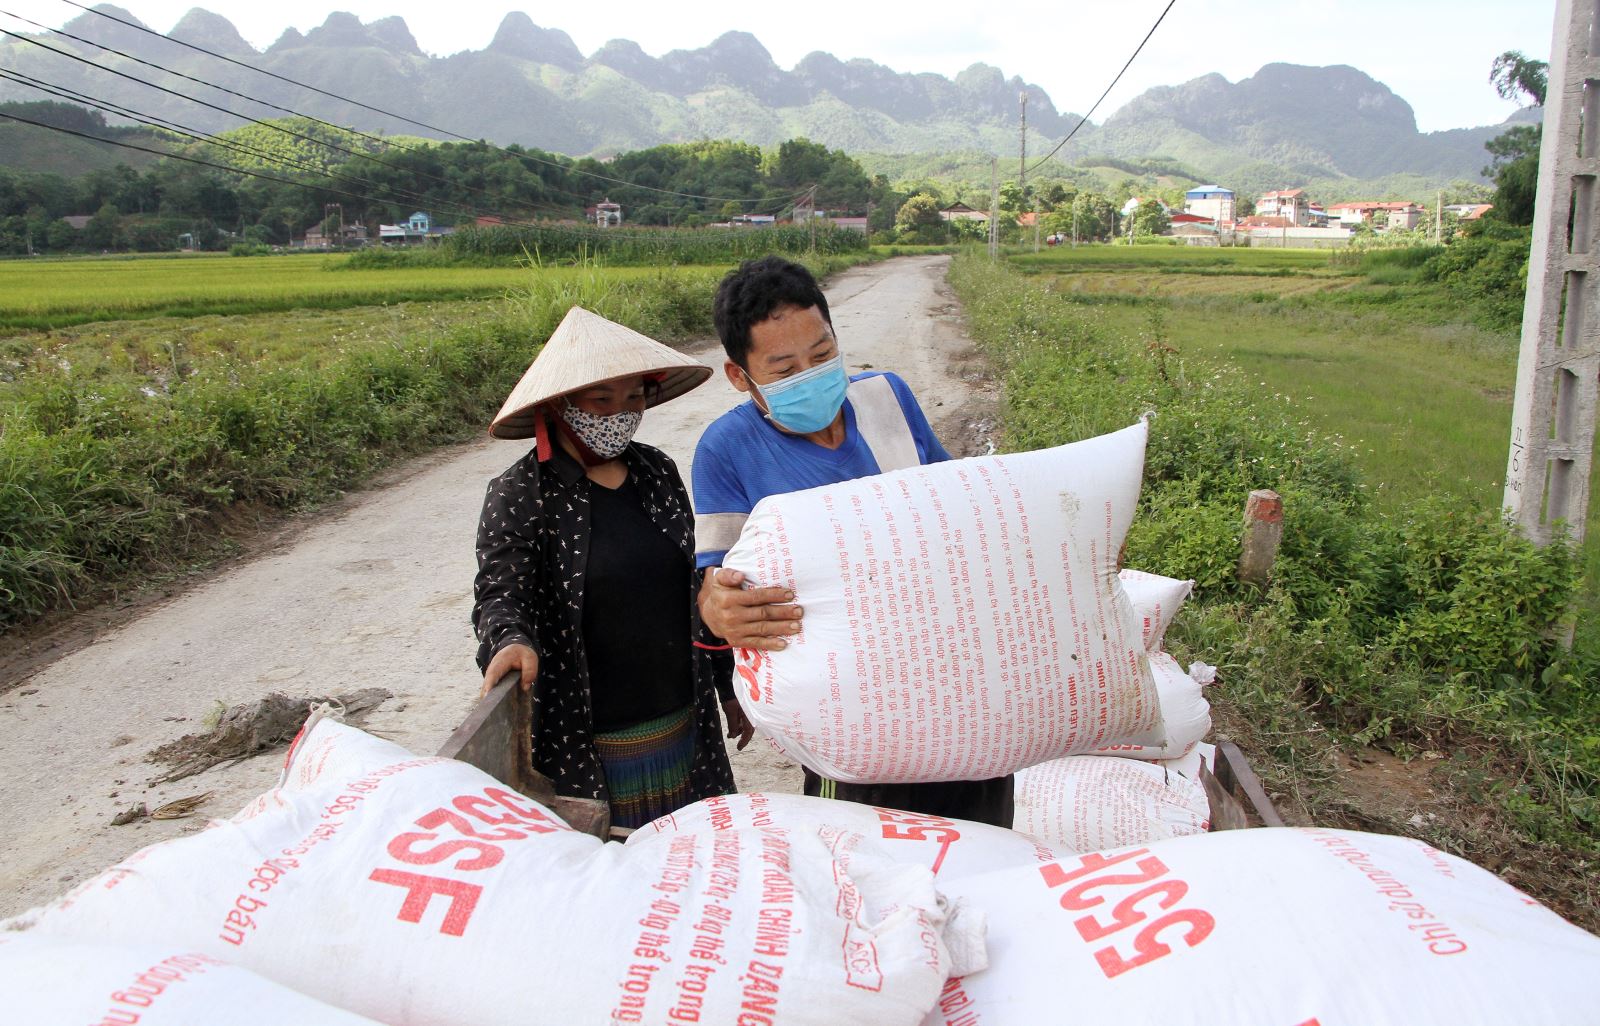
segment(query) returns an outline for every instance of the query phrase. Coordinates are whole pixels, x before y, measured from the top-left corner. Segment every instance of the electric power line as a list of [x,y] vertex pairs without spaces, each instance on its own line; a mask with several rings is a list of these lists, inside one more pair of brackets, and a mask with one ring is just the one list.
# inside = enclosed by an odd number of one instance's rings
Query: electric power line
[[[431,204],[432,198],[397,185],[388,185],[321,166],[296,156],[270,153],[242,143],[199,131],[189,126],[107,101],[73,89],[0,67],[0,77],[73,103],[81,104],[201,143],[248,155],[286,170],[322,176],[375,190],[371,197],[381,202],[397,198],[413,203]],[[386,190],[394,195],[388,198],[381,194]]]
[[710,202],[735,203],[758,205],[768,202],[768,198],[720,197],[690,193],[640,184],[594,172],[571,167],[524,152],[518,152],[371,105],[250,64],[197,45],[183,41],[93,7],[86,6],[73,0],[61,0],[73,7],[251,71],[448,137],[467,142],[483,142],[490,147],[524,161],[531,161],[614,184],[661,194]]
[[[373,154],[360,151],[325,140],[264,120],[240,113],[177,90],[171,89],[116,69],[108,67],[80,55],[54,47],[28,36],[1,29],[0,34],[11,37],[93,68],[227,115],[293,138],[355,157],[369,160],[405,174],[432,180],[454,189],[464,188],[487,195],[486,191],[478,187],[453,182],[435,175],[386,160]],[[556,186],[547,186],[551,191],[560,193],[586,203],[587,197]],[[320,122],[340,132],[363,135],[326,122]],[[90,42],[89,45],[125,56],[130,56]],[[141,59],[129,58],[162,70],[166,70]],[[379,144],[388,145],[379,138]],[[1,9],[0,14],[10,14]],[[411,149],[402,152],[418,152]]]
[[[1147,43],[1173,6],[1177,0],[1170,0],[1136,49],[1092,107],[1082,116],[1077,124],[1055,147],[1027,169],[1026,173],[1030,173],[1053,157],[1088,121],[1090,117],[1117,84]],[[63,0],[63,2],[72,2],[72,0]]]
[[[306,183],[138,145],[118,140],[107,139],[84,132],[49,124],[14,113],[0,112],[0,118],[96,142],[194,164],[245,176],[300,188],[308,187]],[[587,236],[586,232],[571,226],[497,218],[500,224],[510,227],[520,227],[561,234]],[[607,230],[613,232],[609,237],[668,246],[679,240],[653,235]],[[477,212],[447,203],[432,203],[433,208],[451,214],[473,216],[486,216]],[[370,203],[371,197],[327,186],[315,185],[326,193]]]
[[[385,166],[405,174],[435,181],[452,189],[466,189],[488,197],[488,191],[482,188],[448,180],[427,172],[386,161],[371,153],[360,151],[285,128],[268,121],[252,117],[103,65],[77,54],[56,48],[24,35],[0,29],[0,33],[94,68],[279,133]],[[367,139],[386,149],[396,144],[381,137],[335,124],[253,96],[227,88],[197,77],[174,71],[129,53],[0,9],[0,13],[47,31],[196,83],[324,126],[334,131]],[[541,180],[542,191],[566,196],[583,205],[589,202],[589,196]],[[788,200],[770,197],[724,201],[752,205],[759,209],[772,205],[774,210],[782,210]],[[716,199],[643,185],[607,178],[627,186],[682,197]],[[518,159],[529,155],[505,149],[486,142],[457,136],[469,142],[479,144]],[[592,174],[557,162],[540,161],[567,174],[587,175]],[[397,147],[404,153],[427,152],[420,149]]]

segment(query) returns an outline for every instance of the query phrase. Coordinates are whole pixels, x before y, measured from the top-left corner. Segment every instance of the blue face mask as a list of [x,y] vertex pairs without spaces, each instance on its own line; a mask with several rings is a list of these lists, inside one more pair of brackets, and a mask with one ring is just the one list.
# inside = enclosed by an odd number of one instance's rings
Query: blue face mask
[[829,361],[805,371],[758,388],[766,404],[768,419],[778,426],[796,434],[807,434],[823,430],[831,424],[842,407],[849,382],[841,352]]

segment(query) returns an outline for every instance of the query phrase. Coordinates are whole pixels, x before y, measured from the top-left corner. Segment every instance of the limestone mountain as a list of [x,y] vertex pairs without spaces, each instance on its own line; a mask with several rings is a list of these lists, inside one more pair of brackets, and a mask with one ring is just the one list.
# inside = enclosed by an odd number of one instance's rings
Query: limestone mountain
[[[448,137],[450,133],[580,155],[605,155],[670,142],[718,137],[768,145],[799,135],[856,153],[1015,152],[1018,92],[1027,93],[1031,151],[1043,152],[1077,124],[1077,115],[1059,111],[1043,89],[980,63],[953,77],[899,72],[870,60],[814,52],[786,71],[749,32],[727,31],[703,47],[652,56],[631,40],[614,39],[586,57],[561,30],[538,26],[525,12],[508,13],[487,48],[433,56],[397,16],[366,23],[338,11],[306,33],[289,28],[263,53],[250,48],[227,18],[198,8],[185,14],[171,35],[300,82],[432,125],[435,131],[232,65],[92,13],[81,14],[66,26],[71,33],[285,107],[370,132]],[[1420,134],[1408,103],[1355,68],[1270,64],[1236,84],[1216,74],[1144,92],[1098,126],[1084,126],[1065,156],[1168,157],[1208,177],[1293,183],[1297,178],[1418,174],[1439,179],[1474,177],[1486,160],[1482,145],[1499,127]],[[239,120],[63,60],[22,41],[0,41],[0,63],[21,72],[208,132],[237,127]],[[142,78],[150,69],[82,43],[46,35],[39,40]],[[0,82],[0,100],[38,99],[26,86]],[[142,24],[124,8],[96,7],[122,21]],[[240,102],[236,108],[262,118],[275,112]],[[204,89],[181,81],[171,86],[198,96]]]
[[1215,73],[1179,85],[1149,89],[1117,111],[1083,145],[1083,149],[1120,157],[1168,156],[1222,178],[1237,174],[1253,164],[1264,164],[1293,179],[1337,177],[1373,178],[1402,172],[1437,178],[1475,178],[1487,158],[1482,144],[1505,129],[1503,125],[1429,133],[1419,133],[1412,107],[1385,85],[1349,66],[1313,67],[1269,63],[1253,76],[1232,84]]

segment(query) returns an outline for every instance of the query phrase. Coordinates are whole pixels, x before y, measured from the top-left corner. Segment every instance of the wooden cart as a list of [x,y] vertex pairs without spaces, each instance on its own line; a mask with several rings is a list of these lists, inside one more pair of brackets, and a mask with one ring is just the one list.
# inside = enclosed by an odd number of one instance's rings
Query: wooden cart
[[[467,762],[554,811],[575,829],[602,838],[624,837],[629,831],[611,827],[608,805],[602,801],[556,796],[551,780],[534,770],[531,754],[532,701],[516,684],[516,671],[506,675],[475,707],[439,750],[438,755]],[[1285,825],[1237,746],[1225,741],[1216,745],[1215,775],[1202,769],[1202,780],[1211,804],[1210,821],[1212,830],[1236,829],[1254,826],[1281,826]]]

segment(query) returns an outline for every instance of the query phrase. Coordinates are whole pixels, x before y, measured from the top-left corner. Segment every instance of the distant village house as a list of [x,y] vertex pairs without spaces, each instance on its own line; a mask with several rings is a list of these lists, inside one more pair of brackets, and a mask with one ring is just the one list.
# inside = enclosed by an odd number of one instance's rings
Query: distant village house
[[1235,219],[1235,195],[1233,191],[1216,185],[1202,185],[1189,190],[1185,193],[1184,214],[1203,216],[1214,223],[1232,223]]
[[304,236],[303,245],[305,249],[320,250],[339,248],[354,248],[365,246],[368,241],[368,230],[366,225],[359,223],[343,225],[341,229],[334,233],[325,233],[320,225],[308,228]]
[[1257,200],[1255,212],[1256,217],[1271,218],[1282,218],[1291,226],[1306,226],[1309,222],[1309,200],[1302,188],[1270,192],[1263,195]]
[[620,225],[623,218],[621,205],[607,199],[585,209],[586,219],[591,223],[603,228],[612,227]]
[[868,218],[864,216],[832,216],[822,219],[835,227],[866,234],[868,233]]
[[942,220],[948,222],[954,220],[970,220],[987,223],[989,216],[986,212],[976,210],[963,203],[956,202],[940,210],[939,215]]
[[1348,202],[1332,205],[1329,209],[1330,214],[1337,216],[1340,225],[1353,228],[1366,223],[1376,228],[1392,230],[1408,230],[1417,227],[1423,217],[1423,207],[1411,202]]
[[379,238],[384,244],[403,245],[424,244],[453,233],[454,227],[437,227],[432,224],[431,217],[428,213],[419,211],[414,213],[402,224],[389,225],[380,223]]

